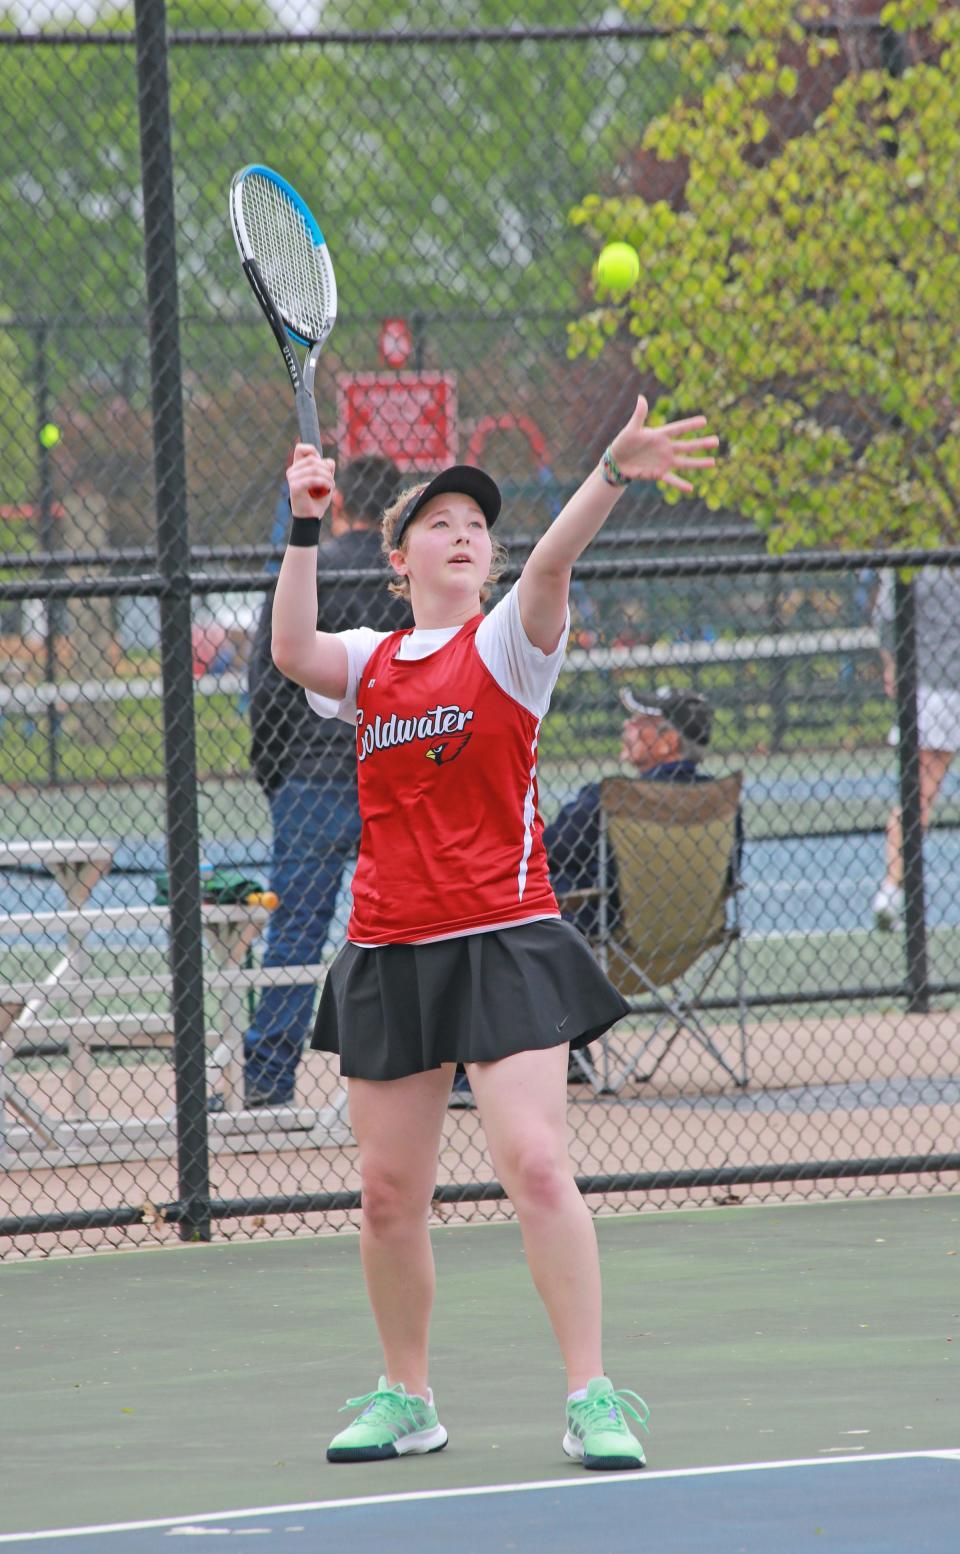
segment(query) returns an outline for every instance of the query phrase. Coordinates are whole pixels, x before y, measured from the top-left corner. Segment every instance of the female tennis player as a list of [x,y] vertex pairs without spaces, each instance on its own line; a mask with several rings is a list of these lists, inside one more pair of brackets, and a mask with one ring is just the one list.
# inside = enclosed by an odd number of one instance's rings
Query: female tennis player
[[436,1282],[428,1224],[447,1103],[457,1061],[466,1065],[496,1172],[515,1207],[531,1274],[548,1314],[566,1366],[568,1393],[563,1451],[590,1469],[642,1468],[645,1455],[625,1416],[645,1427],[649,1409],[635,1393],[615,1390],[602,1365],[600,1263],[592,1217],[577,1188],[567,1149],[566,1090],[568,1053],[607,1030],[627,1009],[575,929],[561,920],[550,882],[537,809],[537,739],[566,650],[571,569],[610,514],[629,480],[654,479],[685,492],[693,489],[682,472],[714,464],[701,415],[648,429],[642,396],[632,417],[532,551],[517,582],[486,616],[481,609],[497,567],[493,537],[502,497],[489,474],[459,465],[404,493],[384,514],[383,535],[396,589],[410,595],[415,628],[386,635],[366,628],[331,634],[316,631],[318,522],[329,504],[335,466],[301,443],[287,472],[294,520],[276,588],[271,651],[279,670],[303,686],[316,713],[355,722],[362,833],[347,940],[324,984],[312,1045],[339,1054],[359,1155],[362,1186],[361,1259],[384,1356],[384,1373],[373,1391],[346,1404],[361,1411],[327,1448],[331,1462],[368,1461],[440,1450],[448,1441],[429,1384],[427,1338]]

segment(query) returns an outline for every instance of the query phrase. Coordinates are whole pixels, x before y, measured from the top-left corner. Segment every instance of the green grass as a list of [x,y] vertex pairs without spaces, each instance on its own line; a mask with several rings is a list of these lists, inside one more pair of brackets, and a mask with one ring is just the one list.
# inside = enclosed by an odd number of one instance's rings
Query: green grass
[[[136,976],[165,976],[169,970],[164,933],[159,930],[153,945],[137,944],[108,947],[98,940],[91,940],[89,971],[90,978]],[[40,950],[31,945],[14,947],[0,945],[0,982],[33,982],[42,984],[61,958],[62,948]],[[155,985],[148,984],[135,993],[124,995],[105,994],[84,1004],[83,1013],[92,1019],[102,1014],[121,1014],[131,1012],[164,1014],[170,1010],[170,993]],[[217,989],[206,989],[204,1001],[205,1022],[209,1030],[218,1025],[224,992]],[[54,985],[46,991],[51,1009],[61,1016],[78,1013],[66,995]],[[252,1014],[250,995],[245,994],[248,1010]]]
[[[720,755],[743,755],[747,752],[849,750],[883,744],[891,723],[891,704],[878,693],[875,677],[862,664],[845,687],[838,684],[836,660],[826,657],[789,663],[778,679],[770,663],[722,664],[645,673],[588,671],[561,675],[541,736],[542,759],[604,762],[616,758],[623,718],[618,692],[624,684],[697,689],[717,708],[712,749]],[[89,730],[84,729],[82,709],[63,714],[57,734],[57,782],[126,782],[163,778],[163,713],[160,698],[128,699],[98,710]],[[202,776],[242,776],[249,772],[250,722],[237,697],[218,693],[194,698],[198,773]],[[0,783],[9,788],[23,782],[41,784],[50,780],[46,719],[41,715],[32,731],[24,717],[0,717]]]
[[[128,699],[115,703],[107,716],[111,737],[107,741],[91,740],[84,735],[81,713],[67,712],[62,719],[57,744],[59,781],[132,781],[161,778],[164,770],[163,709],[158,699]],[[235,697],[218,694],[194,699],[198,774],[223,775],[246,772],[249,767],[250,730],[247,716],[238,709]],[[45,722],[29,733],[25,719],[6,717],[0,730],[0,782],[10,787],[19,783],[41,783],[48,780],[48,754]]]
[[[776,995],[797,995],[796,1005],[780,1007],[778,1017],[816,1012],[817,1004],[804,1011],[803,996],[866,986],[901,986],[905,975],[902,937],[858,928],[848,933],[771,935],[745,938],[742,948],[744,984],[752,1001]],[[109,947],[95,940],[91,946],[91,977],[162,974],[168,969],[161,936],[154,945]],[[0,981],[43,980],[59,958],[59,949],[0,945]],[[956,982],[960,965],[960,928],[940,927],[928,931],[929,976],[932,982]],[[162,1010],[168,1007],[168,994],[146,988],[132,999],[105,997],[90,1005],[91,1012],[116,1013],[132,1008]],[[734,998],[736,989],[734,956],[729,953],[711,987],[711,997]],[[207,1020],[215,1020],[220,994],[207,992]],[[876,1000],[864,999],[856,1007],[878,1007]],[[880,1001],[880,1007],[889,1007],[889,999]],[[59,1001],[53,989],[53,1003]]]

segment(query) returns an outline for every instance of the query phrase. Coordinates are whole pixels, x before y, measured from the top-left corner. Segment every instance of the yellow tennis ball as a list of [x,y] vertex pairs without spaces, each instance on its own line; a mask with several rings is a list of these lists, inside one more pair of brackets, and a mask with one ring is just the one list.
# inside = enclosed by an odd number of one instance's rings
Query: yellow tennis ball
[[605,245],[597,260],[597,276],[601,285],[613,294],[622,294],[631,288],[639,278],[640,270],[639,256],[633,246],[625,242],[619,241]]
[[47,423],[40,428],[39,436],[39,440],[42,446],[46,449],[50,449],[56,446],[59,442],[61,438],[61,432],[58,426],[53,423]]

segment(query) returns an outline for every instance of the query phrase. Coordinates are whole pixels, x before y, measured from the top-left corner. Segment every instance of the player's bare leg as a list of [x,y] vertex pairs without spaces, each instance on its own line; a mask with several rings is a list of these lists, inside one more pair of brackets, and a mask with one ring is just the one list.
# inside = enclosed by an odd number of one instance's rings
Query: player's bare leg
[[454,1069],[446,1067],[391,1081],[348,1080],[350,1121],[358,1143],[362,1185],[361,1256],[368,1294],[384,1352],[385,1370],[389,1384],[403,1383],[409,1393],[428,1395],[428,1337],[435,1290],[435,1268],[427,1223],[435,1184],[440,1141]]
[[575,1391],[603,1373],[601,1346],[601,1292],[598,1250],[592,1217],[577,1187],[568,1151],[566,1088],[569,1047],[562,1045],[547,1050],[516,1053],[495,1063],[466,1065],[496,1171],[517,1211],[530,1271],[549,1315],[567,1370],[569,1391]]
[[[919,754],[919,770],[921,827],[925,832],[928,826],[932,809],[953,758],[952,752],[920,749]],[[886,882],[899,887],[902,883],[903,875],[902,852],[902,827],[900,810],[898,806],[893,809],[888,821],[886,833]]]

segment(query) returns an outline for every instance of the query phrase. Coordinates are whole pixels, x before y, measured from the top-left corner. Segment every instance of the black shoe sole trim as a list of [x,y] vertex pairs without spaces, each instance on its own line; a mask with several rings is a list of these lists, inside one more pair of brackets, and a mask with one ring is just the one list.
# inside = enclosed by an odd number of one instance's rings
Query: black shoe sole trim
[[332,1463],[365,1462],[394,1459],[400,1457],[432,1454],[445,1448],[449,1442],[445,1441],[438,1445],[430,1448],[425,1452],[417,1452],[400,1453],[392,1443],[381,1447],[355,1448],[328,1448],[326,1454],[327,1460]]
[[632,1457],[622,1456],[593,1457],[585,1455],[581,1460],[583,1467],[590,1470],[603,1471],[621,1471],[644,1468],[647,1463],[639,1461]]
[[343,1463],[376,1461],[396,1458],[400,1455],[393,1443],[380,1447],[328,1449],[326,1455],[329,1462]]

